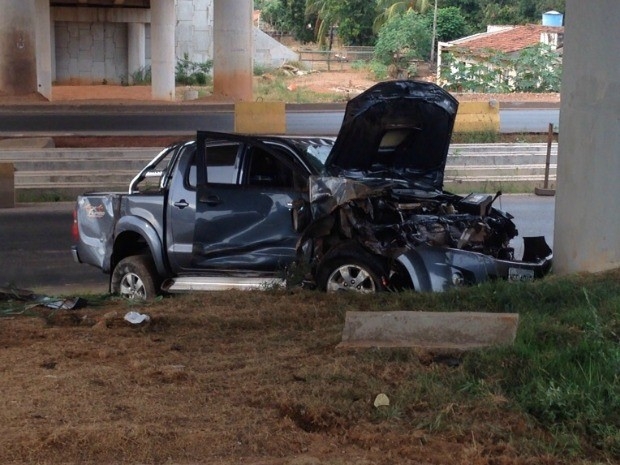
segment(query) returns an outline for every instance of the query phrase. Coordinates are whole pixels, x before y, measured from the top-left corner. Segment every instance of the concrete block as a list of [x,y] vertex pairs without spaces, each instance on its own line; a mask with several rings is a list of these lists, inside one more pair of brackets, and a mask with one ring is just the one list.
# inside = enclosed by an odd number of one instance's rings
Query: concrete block
[[285,102],[237,102],[235,105],[235,123],[234,121],[235,132],[249,134],[286,134],[286,125]]
[[194,48],[195,52],[206,54],[209,58],[212,54],[208,52],[212,47],[212,30],[202,30],[200,31],[195,31],[193,36],[194,44]]
[[196,11],[193,20],[193,25],[196,30],[206,30],[209,25],[211,21],[207,14],[208,13],[204,10],[200,11]]
[[495,101],[488,102],[460,102],[455,122],[454,132],[499,132],[500,128],[499,111],[499,103]]
[[15,204],[14,166],[13,163],[0,162],[0,208],[13,208]]
[[185,1],[179,0],[177,4],[176,11],[177,21],[192,21],[194,14],[194,6],[192,1]]
[[438,350],[463,351],[489,346],[512,344],[515,340],[518,323],[518,314],[465,312],[433,312],[398,311],[394,312],[347,312],[341,342],[338,347],[345,348],[389,347],[407,347]]

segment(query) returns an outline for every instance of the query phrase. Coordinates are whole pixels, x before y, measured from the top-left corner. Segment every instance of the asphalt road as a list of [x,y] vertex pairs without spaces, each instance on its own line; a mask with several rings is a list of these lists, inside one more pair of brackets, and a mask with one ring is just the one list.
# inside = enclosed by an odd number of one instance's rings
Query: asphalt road
[[[0,209],[0,286],[10,284],[21,289],[29,289],[49,295],[70,295],[80,292],[102,293],[107,291],[108,277],[94,267],[74,263],[70,251],[73,202],[35,204],[9,209]],[[518,257],[522,252],[522,244],[521,237],[528,236],[544,235],[551,247],[553,238],[554,197],[540,197],[533,195],[504,195],[497,200],[495,206],[513,214],[520,233],[513,245]]]
[[[155,105],[151,106],[132,107],[128,112],[127,108],[92,106],[59,106],[49,107],[33,106],[0,108],[0,135],[81,134],[106,134],[193,133],[197,130],[230,131],[234,130],[234,114],[231,105],[189,106],[184,107]],[[292,135],[336,135],[340,127],[344,113],[344,105],[288,105],[286,118],[287,132]],[[547,132],[549,123],[553,123],[556,128],[559,124],[559,108],[511,108],[500,110],[500,129],[502,133]]]

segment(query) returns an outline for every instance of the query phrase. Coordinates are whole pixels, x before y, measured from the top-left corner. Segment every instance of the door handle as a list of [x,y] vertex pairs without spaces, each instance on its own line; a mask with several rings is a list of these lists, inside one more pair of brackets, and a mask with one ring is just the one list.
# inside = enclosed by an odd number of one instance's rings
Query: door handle
[[180,209],[184,209],[185,207],[189,206],[189,203],[184,199],[181,200],[173,203],[174,206]]
[[216,205],[222,202],[219,196],[215,195],[209,195],[205,197],[202,197],[198,200],[202,203],[205,203],[209,205]]

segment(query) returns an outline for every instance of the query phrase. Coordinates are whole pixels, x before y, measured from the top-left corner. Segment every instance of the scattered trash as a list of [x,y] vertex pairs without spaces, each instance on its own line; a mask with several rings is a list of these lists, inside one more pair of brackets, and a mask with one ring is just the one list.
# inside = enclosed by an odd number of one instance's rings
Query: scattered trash
[[88,303],[85,299],[78,297],[66,298],[62,298],[39,295],[30,290],[20,289],[12,287],[0,287],[0,301],[13,301],[13,300],[26,302],[23,308],[18,309],[14,308],[6,309],[1,312],[4,315],[13,315],[22,314],[26,311],[39,306],[43,306],[55,310],[73,310],[85,307]]
[[390,401],[387,395],[383,393],[379,393],[376,397],[374,401],[374,406],[377,408],[383,406],[388,406],[390,405]]
[[138,313],[140,312],[130,311],[132,312],[128,312],[124,317],[124,320],[132,324],[137,325],[150,321],[150,319],[149,315]]

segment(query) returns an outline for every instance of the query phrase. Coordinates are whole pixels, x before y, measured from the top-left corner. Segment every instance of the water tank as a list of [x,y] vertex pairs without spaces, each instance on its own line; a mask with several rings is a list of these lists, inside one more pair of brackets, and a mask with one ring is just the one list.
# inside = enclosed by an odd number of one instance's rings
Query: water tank
[[543,14],[542,23],[543,26],[550,26],[559,27],[563,25],[563,14],[557,11],[553,10],[554,11],[549,11]]

